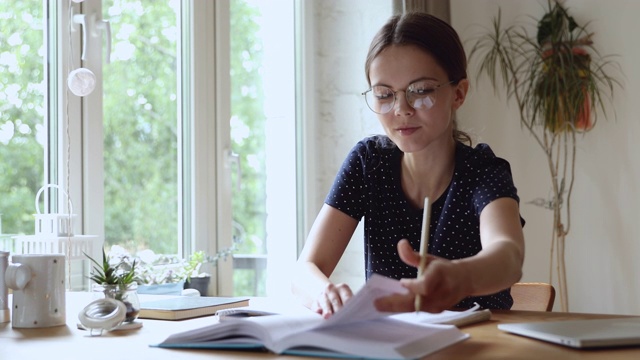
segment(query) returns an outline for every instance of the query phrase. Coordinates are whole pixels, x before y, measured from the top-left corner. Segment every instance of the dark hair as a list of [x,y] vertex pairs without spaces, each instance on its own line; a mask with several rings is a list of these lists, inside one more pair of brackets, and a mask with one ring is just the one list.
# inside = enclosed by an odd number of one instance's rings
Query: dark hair
[[[457,33],[451,26],[444,21],[432,15],[418,12],[392,16],[375,36],[370,45],[365,64],[365,72],[367,80],[370,86],[369,70],[372,62],[383,50],[392,45],[413,45],[427,52],[434,57],[436,61],[445,71],[449,80],[456,84],[461,80],[467,78],[467,59],[463,46]],[[459,141],[471,144],[471,139],[469,135],[457,129],[457,123],[454,117],[453,132],[453,137]]]

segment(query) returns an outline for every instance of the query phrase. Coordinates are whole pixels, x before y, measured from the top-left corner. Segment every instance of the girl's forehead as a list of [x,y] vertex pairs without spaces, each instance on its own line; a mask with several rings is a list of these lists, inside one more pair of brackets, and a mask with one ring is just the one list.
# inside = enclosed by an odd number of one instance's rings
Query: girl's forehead
[[402,84],[416,79],[425,78],[429,78],[440,81],[444,81],[448,79],[444,70],[430,53],[416,46],[410,45],[391,45],[383,50],[375,57],[371,63],[369,73],[371,84],[380,84],[393,85],[391,82]]

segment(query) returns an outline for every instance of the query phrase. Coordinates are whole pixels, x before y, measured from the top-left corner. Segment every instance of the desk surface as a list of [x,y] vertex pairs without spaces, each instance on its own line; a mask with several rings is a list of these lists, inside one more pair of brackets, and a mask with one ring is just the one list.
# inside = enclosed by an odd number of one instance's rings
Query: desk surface
[[496,328],[498,323],[504,323],[590,319],[619,317],[615,315],[567,313],[555,312],[509,311],[493,311],[491,320],[478,324],[463,327],[462,331],[468,333],[471,337],[467,340],[429,356],[427,359],[455,359],[459,358],[478,359],[583,359],[605,359],[609,360],[622,359],[640,359],[640,347],[630,348],[580,350],[506,333]]
[[[201,350],[176,350],[152,348],[148,345],[161,342],[170,334],[207,325],[216,320],[215,316],[181,321],[159,321],[144,319],[142,328],[138,330],[112,332],[108,332],[98,337],[90,337],[87,331],[77,329],[77,315],[81,308],[91,300],[89,293],[67,293],[67,325],[41,329],[12,329],[10,323],[0,324],[0,359],[33,359],[35,354],[47,359],[81,359],[96,360],[133,359],[138,360],[151,359],[155,360],[198,359],[310,359],[291,356],[282,356],[266,353]],[[546,321],[616,317],[612,315],[607,315],[513,311],[495,311],[490,321],[465,327],[461,331],[471,334],[470,339],[454,345],[432,355],[425,359],[455,359],[462,358],[485,359],[619,359],[640,358],[640,347],[602,350],[577,350],[505,333],[497,329],[497,323],[533,321]]]

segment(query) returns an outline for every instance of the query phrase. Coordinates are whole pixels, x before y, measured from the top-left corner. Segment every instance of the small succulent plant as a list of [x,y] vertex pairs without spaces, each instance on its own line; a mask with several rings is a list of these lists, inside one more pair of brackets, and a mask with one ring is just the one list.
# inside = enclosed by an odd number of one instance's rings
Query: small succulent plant
[[[107,285],[118,285],[125,288],[134,282],[136,278],[136,263],[135,259],[130,267],[122,260],[118,264],[113,265],[103,249],[102,252],[102,263],[85,254],[94,265],[90,277],[96,284]],[[127,265],[128,269],[125,269],[123,265]]]

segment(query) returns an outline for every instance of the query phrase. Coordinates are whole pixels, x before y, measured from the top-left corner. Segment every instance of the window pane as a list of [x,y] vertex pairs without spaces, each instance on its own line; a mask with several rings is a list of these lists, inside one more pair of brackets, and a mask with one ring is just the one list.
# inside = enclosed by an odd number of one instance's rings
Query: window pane
[[44,68],[46,52],[44,41],[43,0],[25,0],[23,1],[0,1],[0,90],[0,235],[0,250],[13,251],[11,237],[5,234],[34,234],[34,199],[39,188],[43,185],[45,156],[47,137],[45,123],[46,113],[45,104],[46,88],[44,80]]
[[295,165],[295,109],[293,0],[275,0],[267,2],[256,0],[231,0],[231,125],[232,151],[238,155],[239,171],[232,174],[234,184],[232,198],[234,226],[234,235],[242,239],[234,258],[234,295],[264,296],[267,292],[267,270],[270,278],[278,277],[270,264],[283,265],[288,254],[295,253],[296,216]]
[[104,0],[103,5],[103,18],[110,21],[112,34],[111,62],[104,65],[104,138],[105,246],[120,245],[133,254],[142,249],[150,249],[159,254],[175,254],[179,252],[178,209],[178,162],[177,55],[179,1]]
[[[232,183],[235,184],[232,199],[233,216],[235,225],[234,235],[242,237],[235,258],[255,259],[256,255],[262,257],[266,254],[265,163],[264,159],[265,139],[265,118],[263,110],[263,91],[260,70],[262,63],[262,44],[258,33],[260,29],[256,21],[260,14],[256,5],[244,0],[232,0],[231,5],[230,30],[231,58],[231,135],[232,151],[238,155],[238,171],[232,173]],[[254,262],[237,260],[234,264],[234,294],[239,295],[264,294],[264,281],[257,272]]]

